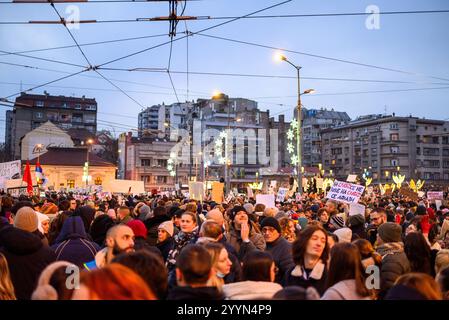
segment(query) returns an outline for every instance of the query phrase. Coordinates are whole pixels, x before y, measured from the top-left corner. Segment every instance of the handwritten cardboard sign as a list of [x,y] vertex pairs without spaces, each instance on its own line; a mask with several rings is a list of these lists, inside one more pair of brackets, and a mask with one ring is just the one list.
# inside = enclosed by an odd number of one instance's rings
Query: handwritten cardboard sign
[[346,182],[335,180],[333,185],[327,195],[328,199],[330,199],[346,203],[357,203],[362,195],[364,191],[365,187],[361,185],[353,184]]

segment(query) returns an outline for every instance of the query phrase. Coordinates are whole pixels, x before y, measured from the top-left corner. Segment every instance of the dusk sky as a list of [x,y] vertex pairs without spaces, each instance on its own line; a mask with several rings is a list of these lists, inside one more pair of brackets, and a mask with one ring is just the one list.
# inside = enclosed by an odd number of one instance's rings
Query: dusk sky
[[[379,29],[369,30],[366,25],[367,16],[345,16],[241,19],[188,38],[189,58],[189,86],[187,84],[187,38],[174,41],[170,69],[179,101],[210,97],[216,89],[230,96],[255,99],[263,111],[269,109],[272,116],[283,114],[290,121],[296,101],[296,70],[285,62],[277,63],[272,59],[275,50],[231,42],[205,36],[215,36],[380,67],[404,71],[398,72],[347,63],[284,51],[285,55],[294,63],[302,66],[302,89],[315,88],[316,94],[303,97],[303,103],[306,108],[331,108],[348,113],[352,118],[367,114],[394,113],[449,121],[449,13],[438,13],[381,15]],[[98,71],[138,102],[132,100],[94,72],[87,72],[32,91],[41,94],[45,90],[54,95],[95,97],[99,105],[98,128],[111,130],[117,134],[137,127],[137,113],[144,107],[164,102],[169,104],[177,101],[167,72],[137,72],[101,70]],[[158,37],[81,47],[92,65],[98,65],[168,41],[169,22],[138,22],[81,24],[79,29],[71,29],[78,44],[154,35]],[[449,10],[449,2],[445,0],[420,1],[416,0],[343,0],[309,1],[295,0],[256,15],[280,15],[334,13],[363,13],[369,5],[376,5],[381,11]],[[20,82],[24,90],[81,70],[83,68],[0,53],[0,98],[20,92]],[[11,24],[0,24],[0,50],[11,52],[75,45],[64,25]],[[73,4],[79,7],[81,20],[117,20],[168,16],[168,3],[140,3]],[[239,17],[283,1],[247,0],[202,0],[187,2],[185,16]],[[0,22],[14,22],[34,20],[59,20],[57,14],[49,4],[6,4],[0,3]],[[105,65],[110,68],[168,68],[170,45],[163,46]],[[32,56],[87,66],[87,62],[77,47],[27,53]],[[187,30],[195,32],[228,20],[187,21]],[[294,77],[287,79],[272,77],[243,77],[216,75],[198,75],[193,72],[285,76]],[[0,141],[4,141],[5,113],[8,108],[0,106]],[[67,17],[66,8],[72,4],[56,4],[60,15]],[[183,37],[186,25],[179,21],[176,39]],[[9,65],[3,63],[18,64],[41,68],[35,69]],[[329,78],[320,80],[307,78]]]

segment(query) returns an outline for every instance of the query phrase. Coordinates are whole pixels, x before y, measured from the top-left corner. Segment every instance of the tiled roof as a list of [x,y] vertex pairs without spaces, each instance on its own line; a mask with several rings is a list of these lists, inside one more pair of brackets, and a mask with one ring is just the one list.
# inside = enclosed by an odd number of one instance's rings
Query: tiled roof
[[[83,166],[87,159],[87,148],[48,148],[48,151],[44,154],[40,156],[40,165],[55,165],[78,166]],[[89,166],[115,167],[116,165],[110,162],[104,160],[95,154],[89,151]],[[31,159],[30,164],[35,164],[38,158],[36,158],[32,160]]]

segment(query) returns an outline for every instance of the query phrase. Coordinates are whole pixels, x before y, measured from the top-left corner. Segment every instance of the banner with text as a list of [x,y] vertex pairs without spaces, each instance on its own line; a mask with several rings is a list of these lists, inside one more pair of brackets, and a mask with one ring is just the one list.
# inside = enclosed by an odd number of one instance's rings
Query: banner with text
[[336,180],[327,195],[328,199],[339,201],[346,203],[357,203],[364,191],[365,187],[361,185],[353,184],[346,182],[338,181]]

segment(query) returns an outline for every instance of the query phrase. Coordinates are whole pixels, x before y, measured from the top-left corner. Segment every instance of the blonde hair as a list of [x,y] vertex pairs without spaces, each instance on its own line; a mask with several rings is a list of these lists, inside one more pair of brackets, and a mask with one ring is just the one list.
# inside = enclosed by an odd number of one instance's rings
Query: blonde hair
[[[209,253],[211,258],[212,266],[215,269],[218,263],[220,254],[225,247],[220,243],[212,242],[208,242],[204,244],[204,246]],[[211,276],[207,283],[207,286],[211,286],[216,287],[220,290],[224,284],[224,280],[218,277],[214,274],[215,275]]]
[[437,274],[442,270],[449,266],[449,249],[441,249],[437,254],[435,260],[435,273]]
[[14,288],[10,278],[10,274],[8,264],[6,259],[2,253],[0,253],[0,300],[16,300],[16,297],[14,292]]

